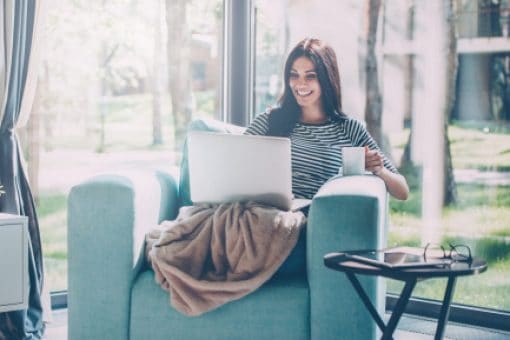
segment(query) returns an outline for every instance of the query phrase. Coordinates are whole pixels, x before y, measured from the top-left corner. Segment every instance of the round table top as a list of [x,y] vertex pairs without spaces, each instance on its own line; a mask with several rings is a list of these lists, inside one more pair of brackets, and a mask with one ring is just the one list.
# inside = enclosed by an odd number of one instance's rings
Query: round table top
[[411,278],[422,279],[437,277],[452,277],[478,274],[484,272],[487,268],[487,264],[485,260],[478,258],[474,258],[470,261],[453,261],[449,264],[418,268],[385,268],[372,265],[351,260],[345,257],[346,252],[330,253],[324,256],[324,264],[329,268],[342,272],[378,276],[382,276],[399,280],[403,280]]

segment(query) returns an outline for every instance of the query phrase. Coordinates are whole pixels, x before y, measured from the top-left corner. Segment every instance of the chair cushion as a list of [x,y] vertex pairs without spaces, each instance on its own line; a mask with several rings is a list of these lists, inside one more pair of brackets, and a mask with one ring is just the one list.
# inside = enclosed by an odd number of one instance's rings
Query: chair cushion
[[[188,127],[188,131],[205,131],[242,134],[245,128],[215,120],[209,119],[198,119],[191,122]],[[188,158],[188,151],[187,142],[185,141],[183,149],[180,171],[179,188],[179,206],[187,206],[192,205],[190,197],[189,171]]]
[[296,276],[279,279],[275,277],[251,294],[197,317],[188,317],[177,312],[169,303],[169,295],[154,280],[154,273],[151,269],[140,274],[135,282],[132,290],[130,332],[130,339],[155,339],[238,339],[309,339],[309,289],[305,278]]

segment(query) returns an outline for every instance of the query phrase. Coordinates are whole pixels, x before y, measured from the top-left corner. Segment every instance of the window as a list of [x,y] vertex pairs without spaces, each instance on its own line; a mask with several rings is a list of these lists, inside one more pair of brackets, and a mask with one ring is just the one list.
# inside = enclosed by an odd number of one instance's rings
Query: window
[[[455,88],[456,101],[453,116],[448,117],[448,136],[456,188],[456,202],[439,208],[433,218],[430,202],[441,200],[439,193],[430,191],[430,182],[419,159],[432,151],[432,141],[444,138],[444,129],[426,130],[427,120],[434,114],[431,99],[423,89],[424,73],[424,60],[418,49],[425,41],[417,23],[426,13],[425,2],[418,2],[416,7],[402,6],[400,2],[388,1],[381,8],[378,39],[380,88],[384,105],[382,116],[384,133],[390,144],[387,152],[406,176],[411,187],[411,197],[405,202],[390,200],[389,245],[424,245],[430,240],[468,244],[476,255],[487,259],[489,266],[487,273],[459,280],[454,298],[456,303],[510,311],[510,297],[508,289],[510,282],[510,245],[507,240],[510,233],[510,167],[510,127],[508,107],[505,103],[508,99],[508,53],[471,53],[459,50],[460,59],[457,84]],[[275,104],[282,87],[282,71],[287,52],[303,37],[318,37],[328,42],[337,52],[342,82],[343,106],[345,113],[363,119],[364,95],[359,77],[362,63],[359,58],[361,43],[358,39],[365,21],[362,2],[317,1],[299,2],[256,0],[255,94],[253,115]],[[441,300],[447,280],[428,280],[417,285],[414,296]],[[389,281],[388,292],[400,291],[401,285]],[[444,151],[430,157],[432,163],[439,162]],[[415,162],[404,162],[407,152],[413,153]],[[508,23],[503,18],[499,21],[492,22]]]
[[39,85],[29,126],[23,133],[23,145],[30,146],[27,157],[32,187],[37,200],[46,272],[46,283],[52,291],[67,290],[66,205],[67,194],[72,186],[97,173],[136,168],[159,168],[173,171],[179,161],[185,123],[194,117],[220,117],[223,5],[222,0],[206,1],[146,1],[116,0],[99,2],[82,0],[70,1],[53,1],[47,8]]

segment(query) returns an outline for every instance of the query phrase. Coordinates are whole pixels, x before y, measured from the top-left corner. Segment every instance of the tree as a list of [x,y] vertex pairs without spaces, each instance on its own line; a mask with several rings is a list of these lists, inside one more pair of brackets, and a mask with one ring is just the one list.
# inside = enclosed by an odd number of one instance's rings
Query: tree
[[382,97],[379,87],[377,63],[377,58],[375,52],[375,48],[377,37],[378,20],[381,4],[381,0],[366,0],[365,9],[364,42],[366,43],[364,60],[366,100],[365,103],[365,119],[367,123],[367,128],[372,136],[379,145],[384,149],[382,129]]
[[[439,74],[444,74],[445,78],[437,80],[443,83],[445,91],[440,95],[444,96],[442,110],[442,114],[444,117],[444,124],[442,134],[444,151],[442,155],[437,155],[438,158],[444,155],[443,170],[443,187],[442,204],[445,206],[455,203],[457,199],[456,194],[456,186],[454,177],[450,142],[448,132],[448,124],[454,108],[456,93],[456,84],[458,64],[457,47],[457,38],[453,0],[448,0],[440,3],[442,4],[438,7],[442,10],[439,14],[444,22],[437,34],[441,36],[441,39],[434,39],[440,42],[440,46],[434,46],[435,53],[441,53],[440,58],[446,61],[444,64],[446,70],[437,70]],[[405,147],[401,163],[401,169],[407,176],[414,177],[417,173],[417,167],[413,162],[411,153],[411,146],[413,138],[413,131],[416,127],[415,121],[413,122],[411,131]],[[412,90],[407,93],[412,96]],[[410,4],[414,7],[414,3]],[[415,10],[411,10],[411,13]]]
[[456,93],[456,83],[458,67],[457,42],[457,38],[455,22],[455,16],[453,4],[453,0],[449,0],[443,4],[443,17],[447,24],[445,27],[446,45],[444,51],[447,62],[447,88],[446,95],[446,104],[444,113],[445,117],[444,132],[444,152],[445,156],[444,169],[445,178],[444,183],[444,189],[443,202],[444,206],[456,203],[457,200],[456,185],[454,177],[450,141],[448,135],[448,124],[454,108]]
[[175,149],[180,150],[179,144],[184,140],[187,126],[191,119],[191,111],[192,101],[191,88],[190,65],[191,35],[187,23],[187,7],[190,0],[166,0],[167,43],[167,49],[171,102],[174,127],[174,131]]

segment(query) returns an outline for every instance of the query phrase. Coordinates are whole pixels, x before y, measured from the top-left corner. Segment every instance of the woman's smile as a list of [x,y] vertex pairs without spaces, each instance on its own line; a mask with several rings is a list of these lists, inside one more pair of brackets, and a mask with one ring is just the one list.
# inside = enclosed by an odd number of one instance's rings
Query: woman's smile
[[296,94],[301,97],[306,97],[312,94],[313,91],[311,90],[295,90],[295,94]]

